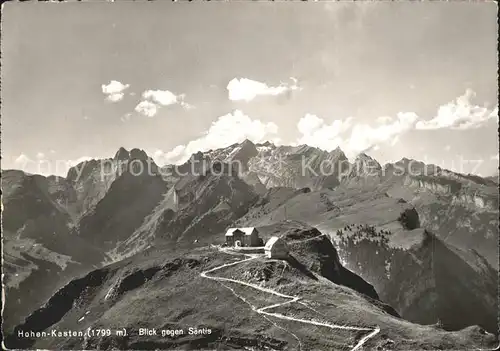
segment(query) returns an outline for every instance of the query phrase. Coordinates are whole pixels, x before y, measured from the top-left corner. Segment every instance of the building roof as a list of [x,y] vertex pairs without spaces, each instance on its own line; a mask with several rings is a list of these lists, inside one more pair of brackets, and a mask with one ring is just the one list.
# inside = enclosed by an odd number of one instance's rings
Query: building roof
[[276,236],[272,236],[266,243],[265,246],[265,250],[270,250],[275,243],[279,240],[281,240],[280,238]]
[[256,228],[254,227],[244,227],[240,228],[229,228],[226,233],[225,236],[233,236],[233,233],[236,231],[240,231],[244,233],[246,235],[251,235],[252,233]]

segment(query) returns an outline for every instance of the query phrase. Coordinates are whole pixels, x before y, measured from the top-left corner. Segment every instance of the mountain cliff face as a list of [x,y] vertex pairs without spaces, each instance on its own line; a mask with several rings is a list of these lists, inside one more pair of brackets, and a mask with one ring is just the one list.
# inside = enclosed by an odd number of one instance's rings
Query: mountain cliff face
[[158,167],[154,162],[143,150],[137,149],[127,150],[122,147],[118,150],[113,158],[98,160],[85,161],[71,168],[68,172],[66,179],[76,191],[77,197],[75,206],[75,215],[79,217],[94,207],[106,194],[114,180],[126,171],[131,168],[134,174],[144,173],[153,174],[158,174]]
[[362,153],[356,157],[350,171],[348,179],[354,179],[358,180],[369,177],[373,177],[374,175],[378,175],[381,173],[382,169],[381,165],[374,159],[364,153]]
[[339,185],[339,177],[348,167],[348,160],[343,152],[339,149],[329,152],[305,145],[295,147],[285,146],[277,146],[271,145],[260,147],[259,153],[249,161],[249,170],[257,174],[262,183],[268,188],[282,186],[299,188],[308,187],[312,188],[333,187]]

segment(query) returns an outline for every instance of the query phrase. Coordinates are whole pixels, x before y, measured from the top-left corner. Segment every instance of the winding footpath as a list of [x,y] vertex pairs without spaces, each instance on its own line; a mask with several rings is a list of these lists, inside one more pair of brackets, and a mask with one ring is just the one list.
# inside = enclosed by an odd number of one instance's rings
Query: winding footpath
[[[237,297],[250,306],[252,310],[262,315],[269,321],[277,327],[286,331],[292,335],[299,342],[299,349],[301,349],[301,344],[300,340],[296,335],[272,322],[267,316],[273,317],[285,320],[295,321],[312,325],[326,327],[334,330],[337,329],[355,331],[365,331],[369,333],[359,340],[359,342],[349,351],[356,351],[361,349],[366,342],[380,332],[380,327],[372,328],[354,327],[321,322],[313,320],[302,319],[288,316],[278,313],[268,312],[268,310],[292,303],[299,303],[311,309],[313,309],[300,301],[300,297],[296,296],[292,296],[280,293],[273,290],[239,280],[221,277],[210,274],[227,267],[233,266],[239,264],[255,259],[262,255],[248,254],[243,254],[249,258],[225,264],[200,273],[201,277],[217,281],[232,292]],[[250,287],[258,290],[264,292],[287,299],[289,301],[282,302],[259,308],[258,308],[250,303],[242,296],[238,294],[224,282],[230,282]],[[222,251],[228,253],[230,252]]]

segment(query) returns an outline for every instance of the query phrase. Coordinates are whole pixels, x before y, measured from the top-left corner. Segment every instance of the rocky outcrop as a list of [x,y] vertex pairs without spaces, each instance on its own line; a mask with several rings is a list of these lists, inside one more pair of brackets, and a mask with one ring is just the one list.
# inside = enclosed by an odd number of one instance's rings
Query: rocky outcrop
[[279,232],[283,240],[285,240],[290,251],[291,260],[296,260],[305,266],[308,270],[324,277],[334,283],[346,286],[377,301],[379,297],[373,286],[365,281],[360,277],[344,267],[341,263],[336,249],[328,237],[324,235],[317,229],[296,221],[289,221],[275,224],[271,226],[275,232]]
[[411,230],[416,229],[420,227],[420,222],[418,213],[415,208],[408,208],[410,209],[406,209],[402,212],[398,218],[403,228],[407,230]]

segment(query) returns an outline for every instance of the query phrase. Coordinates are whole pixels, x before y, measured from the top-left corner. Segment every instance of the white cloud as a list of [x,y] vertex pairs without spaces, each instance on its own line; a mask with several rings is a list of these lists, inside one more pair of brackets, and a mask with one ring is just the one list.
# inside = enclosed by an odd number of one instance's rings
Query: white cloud
[[26,154],[22,153],[14,160],[15,166],[21,169],[25,168],[28,164],[28,163],[33,162]]
[[438,111],[436,116],[430,120],[424,121],[419,121],[416,125],[416,129],[425,130],[431,130],[447,128],[459,130],[475,129],[480,127],[490,120],[497,118],[498,120],[498,105],[492,111],[486,107],[482,107],[471,103],[471,99],[475,97],[475,92],[469,89],[465,93],[465,94],[446,104],[439,107]]
[[272,96],[276,96],[291,92],[292,91],[300,89],[297,84],[297,80],[292,77],[289,78],[294,82],[291,84],[281,83],[279,86],[273,87],[264,83],[245,78],[234,78],[227,84],[228,98],[233,101],[250,101],[254,99],[258,96],[263,96],[267,95]]
[[184,108],[188,110],[195,107],[189,104],[184,101],[185,94],[181,94],[177,95],[167,90],[147,90],[142,93],[142,101],[136,106],[135,110],[140,113],[146,116],[151,117],[155,116],[161,107],[173,105],[177,104]]
[[364,123],[360,123],[353,125],[353,119],[349,118],[342,120],[335,120],[331,124],[327,124],[324,120],[314,115],[307,114],[299,121],[297,126],[299,131],[302,135],[298,140],[297,144],[306,144],[320,148],[329,151],[339,147],[345,152],[346,156],[350,158],[368,150],[378,150],[381,144],[389,144],[393,146],[399,141],[400,136],[413,128],[418,118],[417,114],[411,113],[399,113],[396,119],[386,118],[379,120],[376,126],[372,126]]
[[383,124],[388,123],[394,120],[393,119],[393,118],[389,116],[383,116],[376,118],[376,122],[379,123]]
[[[296,143],[300,144],[307,144],[329,151],[339,146],[349,158],[368,150],[374,150],[385,144],[393,147],[400,141],[403,134],[416,129],[424,130],[446,128],[462,130],[476,128],[493,119],[498,119],[498,106],[492,109],[471,104],[471,98],[475,96],[474,92],[468,89],[465,94],[454,101],[440,107],[436,117],[429,121],[421,121],[414,112],[399,112],[396,117],[384,116],[376,118],[374,126],[364,123],[352,124],[352,119],[336,120],[331,124],[326,124],[324,120],[314,115],[307,114],[299,122],[297,126],[301,136]],[[452,148],[448,146],[444,149],[448,152]]]
[[299,131],[303,134],[305,135],[309,135],[320,128],[320,127],[324,125],[324,120],[320,118],[315,115],[307,113],[304,117],[300,119],[297,126]]
[[153,117],[157,114],[158,110],[158,106],[155,103],[148,101],[145,100],[140,102],[139,103],[135,108],[135,111],[142,114],[143,115],[149,117]]
[[343,139],[339,136],[351,127],[352,118],[348,118],[344,120],[335,120],[330,124],[326,124],[324,120],[312,114],[307,114],[302,118],[300,119],[297,125],[299,131],[302,135],[297,142],[297,144],[305,144],[323,149],[329,151],[334,149],[343,143]]
[[92,157],[84,156],[74,160],[65,160],[61,159],[55,160],[51,160],[47,159],[45,154],[39,151],[34,159],[30,158],[29,156],[23,153],[14,159],[14,168],[19,169],[27,173],[34,174],[39,174],[47,176],[52,175],[66,176],[66,175],[70,168],[75,166],[84,161],[87,161],[93,159]]
[[124,95],[123,91],[127,89],[131,85],[127,84],[124,84],[120,82],[115,80],[111,80],[108,84],[102,84],[101,89],[102,87],[102,91],[106,96],[106,100],[113,102],[117,102],[123,99]]
[[186,148],[186,146],[184,145],[178,145],[173,149],[165,154],[165,158],[168,160],[172,160],[177,159],[181,157]]
[[157,149],[153,154],[153,158],[154,158],[156,163],[161,165],[170,164],[175,164],[184,156],[184,152],[186,147],[185,145],[179,145],[175,147],[175,148],[168,152],[165,152],[162,150]]
[[164,151],[160,150],[161,149],[156,149],[153,153],[153,157],[156,161],[157,158],[160,158],[164,156]]
[[194,109],[195,107],[195,106],[190,104],[183,101],[181,101],[180,104],[184,109],[189,110]]
[[[278,131],[277,124],[270,122],[263,122],[259,120],[252,119],[239,110],[236,110],[231,113],[219,117],[201,137],[191,141],[185,145],[179,145],[170,151],[164,154],[163,158],[169,163],[179,164],[185,162],[195,152],[226,147],[232,144],[248,139],[256,143],[266,141],[275,137]],[[278,138],[273,140],[279,142]]]
[[178,97],[174,94],[171,92],[167,90],[161,91],[163,90],[145,90],[142,95],[143,99],[149,100],[157,104],[164,106],[175,104],[178,102]]
[[399,137],[405,133],[413,129],[418,118],[418,117],[415,113],[407,112],[401,112],[397,114],[397,118],[391,122],[383,124],[373,127],[367,124],[358,124],[353,127],[351,134],[346,144],[345,149],[346,154],[354,155],[353,156],[379,145],[388,143],[394,146],[399,141]]
[[[106,101],[107,100],[111,102],[117,102],[122,100],[124,96],[124,94],[122,93],[112,93],[114,94],[110,94],[106,97]],[[85,119],[87,119],[86,117]]]

